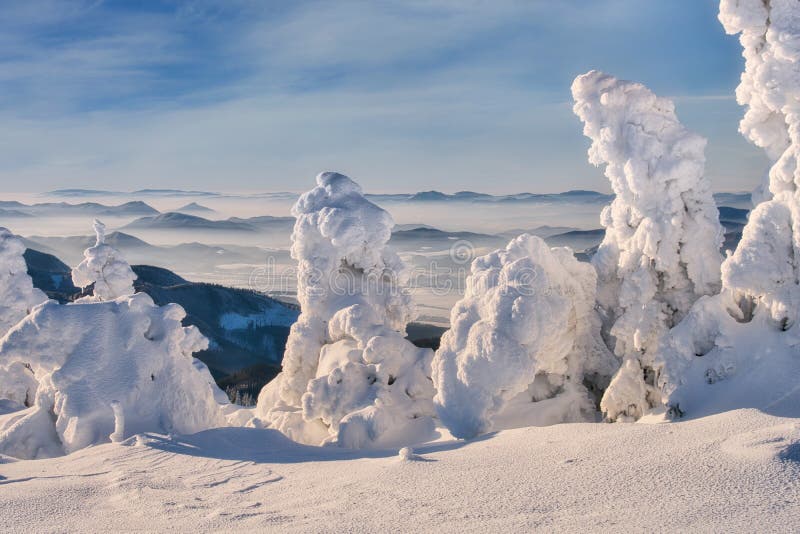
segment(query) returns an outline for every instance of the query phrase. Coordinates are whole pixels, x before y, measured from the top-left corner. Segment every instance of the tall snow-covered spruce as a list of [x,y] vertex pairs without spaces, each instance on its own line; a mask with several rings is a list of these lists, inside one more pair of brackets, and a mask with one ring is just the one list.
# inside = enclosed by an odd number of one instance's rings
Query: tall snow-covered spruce
[[[232,411],[225,395],[215,384],[206,366],[192,357],[193,352],[207,348],[208,342],[196,328],[180,325],[185,313],[179,305],[156,306],[147,294],[132,294],[130,268],[113,248],[102,242],[102,225],[98,227],[98,244],[87,251],[75,279],[95,282],[96,295],[63,306],[52,300],[37,307],[12,328],[0,342],[0,366],[25,365],[34,374],[35,400],[31,406],[17,413],[0,427],[0,453],[19,458],[42,458],[72,452],[89,445],[120,440],[141,432],[191,433],[227,424],[226,413]],[[13,291],[9,284],[30,285],[30,279],[0,279],[0,293]]]
[[663,369],[659,380],[672,413],[696,415],[745,407],[759,408],[779,415],[800,416],[800,327],[797,320],[800,307],[800,106],[800,3],[794,0],[722,0],[719,17],[728,34],[739,34],[745,60],[745,70],[736,94],[739,103],[747,108],[739,130],[756,145],[763,148],[774,163],[770,170],[766,200],[757,205],[750,215],[737,249],[722,265],[722,291],[720,295],[699,301],[684,321],[664,340],[659,359]]
[[[43,292],[33,286],[23,255],[26,248],[21,239],[4,228],[0,228],[0,339],[4,336],[10,329],[30,313],[35,306],[46,301],[47,297]],[[32,372],[25,362],[16,362],[5,365],[0,360],[0,399],[6,399],[21,404],[31,404],[36,391],[36,382]]]
[[402,288],[407,271],[399,257],[387,247],[394,222],[387,212],[365,199],[359,186],[348,177],[337,173],[327,172],[317,176],[317,186],[300,197],[292,211],[296,219],[292,240],[291,255],[298,263],[298,297],[302,313],[291,330],[282,364],[282,373],[261,391],[256,412],[261,420],[297,441],[310,444],[335,442],[342,446],[355,448],[402,445],[424,440],[433,432],[433,388],[430,377],[431,350],[418,348],[404,338],[406,325],[414,314],[410,297]]
[[451,312],[451,329],[445,333],[433,364],[433,378],[437,388],[436,403],[442,421],[457,438],[468,438],[494,429],[594,419],[597,404],[583,382],[605,385],[616,368],[614,357],[604,345],[600,335],[600,320],[595,310],[596,274],[591,265],[578,262],[569,248],[550,248],[541,238],[523,234],[510,242],[506,248],[473,260],[464,295]]
[[575,112],[584,123],[584,134],[592,140],[588,160],[595,165],[604,165],[616,198],[602,213],[601,221],[606,230],[605,237],[592,261],[598,272],[598,303],[602,311],[606,341],[623,363],[603,397],[601,408],[610,420],[635,420],[661,401],[654,362],[655,351],[661,337],[684,316],[699,296],[717,293],[720,286],[720,248],[723,236],[709,182],[704,176],[704,139],[686,129],[677,119],[672,102],[658,97],[642,84],[619,80],[602,72],[592,71],[576,78],[572,86]]
[[101,221],[95,220],[93,225],[96,235],[96,245],[85,250],[84,259],[72,272],[72,279],[76,287],[84,288],[94,284],[92,299],[100,301],[113,300],[121,296],[131,295],[134,293],[133,282],[137,277],[118,250],[105,243],[106,227]]

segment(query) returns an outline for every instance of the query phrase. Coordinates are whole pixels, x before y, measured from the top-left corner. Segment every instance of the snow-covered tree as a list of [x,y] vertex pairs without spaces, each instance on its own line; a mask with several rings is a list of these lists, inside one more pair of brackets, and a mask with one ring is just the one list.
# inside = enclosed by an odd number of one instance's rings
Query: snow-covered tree
[[106,227],[101,221],[95,220],[93,225],[96,235],[96,244],[84,251],[84,259],[72,272],[72,279],[76,287],[84,288],[94,284],[93,295],[93,300],[104,301],[113,300],[119,297],[134,294],[133,282],[137,277],[118,250],[105,243]]
[[33,286],[32,280],[27,271],[27,266],[23,255],[26,248],[21,239],[4,228],[0,228],[0,337],[29,313],[37,305],[47,300],[47,296],[41,291]]
[[182,327],[181,321],[185,314],[179,305],[156,306],[148,295],[141,293],[111,301],[87,301],[64,305],[51,301],[39,307],[14,327],[0,343],[0,364],[24,362],[32,368],[39,383],[34,404],[0,431],[0,453],[20,458],[36,458],[68,453],[93,444],[108,442],[113,432],[116,441],[140,432],[191,433],[226,424],[224,405],[228,402],[224,393],[218,389],[206,367],[192,357],[192,353],[207,347],[208,342],[195,327]]
[[694,414],[743,407],[756,407],[795,416],[800,398],[797,386],[800,369],[800,328],[797,321],[800,304],[800,158],[800,3],[793,0],[723,0],[720,4],[720,19],[729,34],[739,33],[746,67],[736,94],[738,102],[747,108],[739,130],[756,145],[764,148],[774,163],[769,172],[768,197],[751,212],[737,250],[722,263],[722,291],[720,295],[699,301],[684,321],[671,332],[660,351],[659,363],[663,369],[659,381],[673,413],[689,412]]
[[569,248],[551,248],[540,238],[525,234],[511,241],[506,248],[473,260],[464,296],[451,311],[451,328],[444,335],[433,362],[433,377],[437,390],[435,399],[440,418],[456,437],[467,438],[495,429],[513,426],[538,425],[592,419],[596,413],[596,402],[584,384],[584,378],[604,386],[616,368],[616,361],[600,337],[600,319],[595,309],[596,274],[591,265],[578,262]]
[[417,441],[433,430],[433,388],[429,377],[432,351],[416,347],[404,338],[406,325],[414,314],[410,296],[402,290],[406,269],[398,256],[387,248],[394,222],[387,212],[365,199],[359,186],[349,178],[338,173],[326,172],[317,176],[317,186],[300,197],[292,211],[296,219],[292,240],[291,255],[298,263],[298,297],[302,313],[291,329],[282,364],[282,373],[261,391],[256,411],[261,419],[297,441],[312,444],[334,441],[345,447],[387,446]]
[[609,420],[636,418],[661,402],[653,359],[659,339],[683,317],[699,296],[717,293],[720,286],[720,247],[723,235],[708,181],[704,176],[704,139],[688,130],[678,121],[671,101],[658,97],[641,84],[619,80],[596,70],[576,78],[572,86],[575,102],[574,111],[584,123],[584,134],[592,140],[588,160],[595,165],[605,165],[605,172],[616,196],[612,204],[603,210],[601,221],[606,230],[605,237],[592,261],[598,272],[598,302],[602,310],[606,341],[623,363],[604,396],[601,407]]
[[[37,305],[46,301],[47,297],[43,292],[33,286],[23,254],[26,247],[20,239],[5,228],[0,228],[0,339]],[[0,362],[0,399],[7,399],[22,404],[31,404],[36,390],[36,382],[30,369],[22,361],[5,365]]]

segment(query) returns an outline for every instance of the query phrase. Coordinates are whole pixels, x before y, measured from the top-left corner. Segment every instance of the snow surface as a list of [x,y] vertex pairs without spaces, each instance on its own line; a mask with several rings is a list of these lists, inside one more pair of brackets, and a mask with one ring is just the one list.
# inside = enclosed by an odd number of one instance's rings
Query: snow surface
[[605,346],[600,335],[600,319],[595,309],[596,273],[590,264],[577,262],[570,248],[551,248],[539,237],[523,234],[510,242],[506,248],[473,260],[463,299],[456,304],[451,313],[452,328],[444,334],[433,363],[433,378],[437,391],[435,400],[441,420],[456,437],[470,438],[493,429],[595,419],[597,399],[592,398],[584,385],[584,377],[605,386],[617,367],[617,361]]
[[645,532],[788,532],[800,530],[800,426],[797,420],[773,417],[753,410],[741,410],[680,423],[619,425],[581,423],[509,430],[468,441],[447,441],[414,447],[412,462],[398,457],[398,450],[362,451],[309,447],[293,443],[274,430],[223,428],[171,439],[162,435],[133,436],[121,444],[105,444],[54,459],[0,464],[0,530],[105,532],[138,530],[192,532],[223,531],[314,532]]
[[661,404],[653,367],[653,356],[661,337],[683,317],[698,297],[719,292],[721,256],[719,250],[723,240],[723,232],[708,180],[704,177],[705,139],[687,130],[678,120],[672,102],[658,97],[642,84],[620,80],[598,71],[592,71],[576,78],[572,86],[575,112],[584,123],[584,134],[592,140],[588,160],[595,165],[603,165],[616,196],[612,204],[604,209],[600,221],[606,229],[605,237],[592,261],[598,272],[598,303],[604,315],[605,332],[609,345],[624,362],[603,398],[601,409],[611,420],[641,417],[646,411]]
[[259,394],[256,414],[262,423],[277,429],[298,442],[309,444],[335,442],[342,446],[361,448],[415,443],[426,439],[434,430],[433,388],[430,379],[431,350],[418,348],[404,338],[407,323],[413,318],[414,310],[409,295],[403,288],[406,267],[397,255],[387,247],[394,223],[388,213],[365,198],[359,186],[348,177],[337,173],[328,172],[317,175],[317,186],[300,197],[292,210],[296,220],[292,238],[291,255],[298,263],[298,297],[301,313],[288,338],[280,375]]

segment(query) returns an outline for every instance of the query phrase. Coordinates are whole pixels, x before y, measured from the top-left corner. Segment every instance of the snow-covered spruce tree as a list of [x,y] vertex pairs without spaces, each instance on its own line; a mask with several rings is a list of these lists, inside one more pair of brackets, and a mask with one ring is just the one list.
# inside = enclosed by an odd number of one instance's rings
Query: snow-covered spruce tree
[[335,442],[342,446],[355,448],[409,444],[423,439],[433,431],[433,388],[430,378],[431,350],[417,348],[404,338],[406,326],[413,312],[410,296],[401,290],[406,270],[398,256],[387,248],[394,222],[387,212],[365,199],[359,186],[349,178],[338,173],[326,172],[317,176],[317,186],[300,197],[292,211],[297,220],[293,231],[291,254],[298,263],[298,296],[302,313],[291,330],[282,364],[282,373],[261,391],[256,412],[263,421],[297,441],[310,444]]
[[113,300],[119,297],[134,294],[133,282],[137,277],[118,250],[105,243],[106,228],[104,224],[96,219],[93,224],[96,235],[96,244],[84,251],[84,259],[72,272],[72,279],[76,287],[84,288],[94,284],[93,296],[85,298],[101,301]]
[[595,309],[596,272],[591,265],[578,262],[569,248],[551,248],[540,238],[525,234],[511,241],[506,248],[473,260],[464,296],[451,311],[451,329],[445,333],[433,363],[433,377],[437,392],[435,399],[440,418],[456,437],[468,438],[494,429],[594,419],[597,403],[584,384],[584,380],[605,386],[616,368],[616,360],[604,344],[600,334],[600,319]]
[[[33,286],[23,255],[26,247],[20,239],[5,228],[0,228],[0,339],[6,334],[8,330],[29,314],[35,306],[46,301],[47,297],[43,292]],[[30,369],[22,362],[16,362],[5,366],[0,362],[0,399],[7,399],[22,404],[32,404],[36,389],[36,382]]]
[[672,102],[657,96],[641,84],[619,80],[596,70],[576,78],[572,86],[575,102],[574,111],[584,123],[584,134],[592,140],[588,160],[595,165],[603,165],[616,197],[602,212],[601,221],[606,230],[605,237],[592,261],[598,272],[598,303],[602,311],[606,341],[623,362],[604,396],[600,407],[610,420],[633,420],[661,402],[653,361],[655,349],[661,336],[680,321],[699,296],[717,293],[720,285],[720,247],[723,235],[708,181],[704,176],[704,139],[688,131],[678,120]]
[[699,301],[684,321],[672,331],[660,350],[659,363],[663,368],[659,381],[672,412],[696,415],[733,408],[754,407],[785,415],[799,416],[800,328],[797,323],[800,300],[800,158],[800,3],[793,0],[723,0],[720,5],[720,19],[728,33],[739,34],[746,66],[737,93],[738,103],[748,106],[739,130],[756,145],[764,148],[774,163],[769,173],[769,200],[760,203],[750,215],[737,249],[722,265],[722,291],[720,295]]

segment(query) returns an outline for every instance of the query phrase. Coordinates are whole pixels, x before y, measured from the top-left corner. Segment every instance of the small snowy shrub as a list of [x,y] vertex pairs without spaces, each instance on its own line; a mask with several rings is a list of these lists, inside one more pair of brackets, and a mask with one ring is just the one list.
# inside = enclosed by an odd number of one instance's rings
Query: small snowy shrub
[[608,380],[615,368],[615,360],[600,338],[600,321],[595,309],[596,274],[591,265],[579,263],[569,248],[551,248],[540,238],[524,234],[511,241],[506,248],[473,260],[464,298],[457,303],[451,313],[451,328],[444,335],[433,362],[433,379],[438,391],[435,399],[440,418],[456,437],[469,438],[492,429],[511,426],[542,425],[568,421],[591,420],[596,412],[595,403],[584,385],[584,379]]
[[598,303],[602,311],[606,341],[623,363],[604,396],[601,407],[610,420],[636,418],[661,402],[654,363],[655,350],[661,337],[684,317],[698,297],[716,293],[720,286],[720,247],[723,235],[708,181],[703,175],[705,139],[686,130],[676,117],[672,102],[658,97],[641,84],[619,80],[595,70],[576,78],[571,88],[575,101],[574,110],[584,123],[584,134],[592,140],[588,161],[603,166],[616,196],[612,204],[602,211],[601,221],[606,230],[605,237],[592,261],[598,272]]
[[291,329],[282,364],[282,373],[262,390],[256,407],[259,417],[294,440],[311,444],[334,442],[347,447],[374,447],[409,443],[423,439],[433,431],[433,388],[429,377],[432,351],[418,348],[404,338],[406,325],[414,314],[409,294],[401,290],[406,270],[398,256],[387,248],[394,222],[387,212],[364,198],[358,185],[344,175],[328,172],[317,176],[317,187],[301,196],[293,208],[296,221],[292,238],[291,255],[298,263],[298,296],[302,313]]

